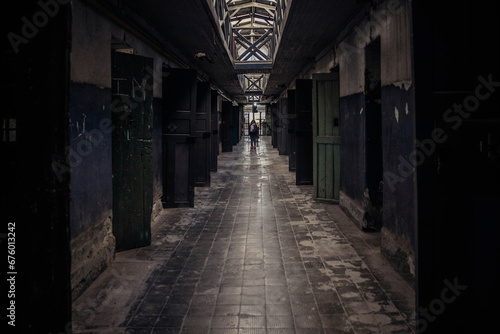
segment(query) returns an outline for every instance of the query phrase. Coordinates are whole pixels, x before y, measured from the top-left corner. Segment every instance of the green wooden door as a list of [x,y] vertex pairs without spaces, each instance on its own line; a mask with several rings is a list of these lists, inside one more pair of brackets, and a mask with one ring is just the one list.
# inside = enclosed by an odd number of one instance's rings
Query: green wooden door
[[326,74],[313,74],[313,172],[314,198],[318,200],[324,200],[338,203],[339,198],[340,158],[339,108],[339,77],[338,73],[330,73]]
[[113,56],[112,81],[113,102],[112,119],[113,128],[112,137],[112,167],[113,189],[113,233],[116,239],[116,251],[151,245],[151,235],[150,228],[153,197],[152,148],[153,111],[152,107],[153,95],[153,79],[147,71],[153,68],[153,59],[124,53],[114,52]]

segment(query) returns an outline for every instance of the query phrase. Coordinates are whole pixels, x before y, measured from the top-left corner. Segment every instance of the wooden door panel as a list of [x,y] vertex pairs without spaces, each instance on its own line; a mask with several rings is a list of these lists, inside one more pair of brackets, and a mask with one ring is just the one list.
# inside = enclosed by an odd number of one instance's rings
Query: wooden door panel
[[174,201],[177,203],[189,203],[189,168],[185,168],[187,167],[190,161],[189,160],[190,150],[189,148],[190,144],[177,142],[175,145],[175,152],[174,185],[176,190],[174,194]]
[[222,152],[232,152],[232,133],[233,121],[232,119],[233,115],[232,108],[232,103],[229,101],[222,101],[222,121],[221,128]]
[[148,73],[147,69],[153,67],[153,59],[139,56],[115,52],[113,56],[112,80],[113,102],[112,120],[113,124],[112,145],[113,203],[113,230],[116,240],[116,247],[117,251],[150,245],[151,240],[150,229],[153,197],[152,146],[153,110],[152,106],[153,98],[153,79]]
[[218,95],[217,91],[213,90],[211,92],[211,131],[212,133],[210,141],[211,141],[211,148],[210,169],[213,173],[217,171],[219,148],[219,127],[218,104]]
[[163,179],[163,196],[162,201],[165,207],[194,206],[194,193],[196,166],[195,146],[196,128],[197,82],[197,74],[195,70],[179,69],[165,69],[166,74],[163,84],[163,147],[164,174]]
[[288,98],[281,98],[279,104],[280,102],[280,110],[279,114],[280,120],[280,129],[278,143],[279,155],[287,155],[288,153],[287,147],[288,143],[288,130],[289,126],[288,113]]
[[240,110],[240,106],[232,106],[232,125],[231,129],[232,139],[232,145],[237,145],[239,141],[240,137]]
[[296,97],[295,94],[295,90],[288,90],[287,95],[288,93],[288,117],[290,126],[288,130],[288,142],[289,164],[289,171],[296,171],[296,143],[295,117],[296,119],[295,102]]
[[330,73],[326,74],[313,74],[313,173],[314,195],[315,199],[332,201],[337,202],[339,198],[339,162],[340,158],[339,149],[340,142],[339,131],[339,78],[338,73]]
[[197,93],[196,120],[196,127],[195,131],[196,143],[196,147],[195,151],[196,157],[196,167],[195,186],[210,186],[210,180],[211,138],[211,90],[209,82],[198,82]]
[[275,103],[270,107],[272,124],[271,126],[272,132],[272,144],[273,148],[277,148],[278,146],[278,120],[278,109]]

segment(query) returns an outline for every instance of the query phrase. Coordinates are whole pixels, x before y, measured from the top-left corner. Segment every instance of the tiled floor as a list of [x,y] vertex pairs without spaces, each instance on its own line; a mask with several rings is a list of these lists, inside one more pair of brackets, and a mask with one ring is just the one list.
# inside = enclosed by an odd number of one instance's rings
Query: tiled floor
[[257,150],[250,151],[248,141],[244,141],[234,148],[234,152],[219,155],[219,171],[212,174],[212,187],[197,188],[195,208],[166,209],[153,223],[153,241],[150,247],[118,253],[115,261],[73,305],[73,330],[77,333],[195,333],[235,334],[399,333],[412,333],[413,292],[409,285],[398,277],[379,253],[377,234],[365,234],[356,228],[336,205],[318,203],[312,200],[312,186],[295,186],[295,174],[288,171],[288,157],[279,155],[271,146],[269,137],[263,137]]

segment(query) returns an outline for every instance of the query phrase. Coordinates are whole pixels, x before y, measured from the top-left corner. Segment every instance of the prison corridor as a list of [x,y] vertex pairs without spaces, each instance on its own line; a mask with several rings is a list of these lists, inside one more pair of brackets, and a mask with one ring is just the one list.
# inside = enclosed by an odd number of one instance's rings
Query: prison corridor
[[150,246],[117,253],[114,261],[73,304],[73,332],[78,333],[214,333],[218,334],[361,333],[413,333],[414,291],[380,254],[379,234],[364,233],[356,227],[337,205],[313,201],[313,186],[296,186],[295,174],[289,171],[288,159],[272,147],[270,137],[261,137],[257,149],[250,149],[249,138],[244,138],[232,151],[220,154],[218,172],[213,174],[211,186],[196,188],[195,207],[165,209],[152,224],[152,241]]

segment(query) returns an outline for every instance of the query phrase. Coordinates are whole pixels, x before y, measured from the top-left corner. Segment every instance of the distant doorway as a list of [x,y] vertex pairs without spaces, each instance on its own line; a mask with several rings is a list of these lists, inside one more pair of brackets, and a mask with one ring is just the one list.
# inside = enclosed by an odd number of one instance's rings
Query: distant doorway
[[266,111],[266,105],[262,104],[263,105],[254,104],[252,105],[245,105],[243,111],[244,109],[243,131],[243,135],[249,136],[249,126],[252,120],[255,120],[259,128],[259,136],[267,135]]

